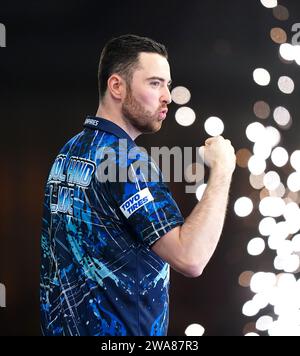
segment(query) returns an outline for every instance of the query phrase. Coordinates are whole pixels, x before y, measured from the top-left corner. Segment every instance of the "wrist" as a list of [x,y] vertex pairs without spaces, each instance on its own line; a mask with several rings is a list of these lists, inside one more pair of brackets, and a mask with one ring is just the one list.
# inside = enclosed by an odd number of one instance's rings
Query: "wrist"
[[213,177],[217,177],[222,180],[230,182],[232,178],[233,172],[234,171],[225,168],[219,165],[214,165],[216,166],[212,167],[211,168],[210,176]]

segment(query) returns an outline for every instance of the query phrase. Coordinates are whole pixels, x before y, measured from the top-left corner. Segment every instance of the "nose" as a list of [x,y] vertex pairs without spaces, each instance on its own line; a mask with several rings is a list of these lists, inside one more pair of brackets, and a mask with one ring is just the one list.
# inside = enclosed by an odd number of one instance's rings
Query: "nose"
[[161,101],[164,103],[168,105],[172,102],[172,99],[170,91],[168,87],[165,87],[161,97]]

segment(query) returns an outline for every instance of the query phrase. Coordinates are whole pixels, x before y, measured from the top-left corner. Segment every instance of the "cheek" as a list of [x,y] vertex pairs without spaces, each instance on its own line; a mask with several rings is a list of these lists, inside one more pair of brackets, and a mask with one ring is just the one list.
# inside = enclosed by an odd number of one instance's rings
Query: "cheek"
[[138,100],[144,105],[152,107],[154,106],[155,108],[157,105],[157,101],[158,103],[159,97],[158,92],[152,91],[153,92],[142,93],[139,95]]

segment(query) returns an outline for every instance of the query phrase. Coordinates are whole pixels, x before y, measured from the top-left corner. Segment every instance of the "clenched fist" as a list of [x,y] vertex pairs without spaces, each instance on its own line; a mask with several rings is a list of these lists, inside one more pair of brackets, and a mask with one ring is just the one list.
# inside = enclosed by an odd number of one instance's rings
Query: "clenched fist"
[[205,163],[212,169],[218,169],[225,174],[231,174],[235,171],[236,161],[235,151],[232,145],[230,140],[225,139],[221,136],[220,136],[210,138],[205,141],[205,146],[200,147],[200,153],[203,158]]

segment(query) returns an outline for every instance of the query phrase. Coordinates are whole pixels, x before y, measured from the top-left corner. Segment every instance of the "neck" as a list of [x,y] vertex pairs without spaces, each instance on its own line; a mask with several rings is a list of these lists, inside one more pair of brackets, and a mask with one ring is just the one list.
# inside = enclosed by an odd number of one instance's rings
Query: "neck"
[[130,124],[117,108],[111,108],[107,107],[107,105],[100,103],[96,115],[97,117],[101,117],[114,123],[120,127],[130,136],[132,140],[135,140],[140,134],[141,136],[141,132],[136,129],[130,125]]

